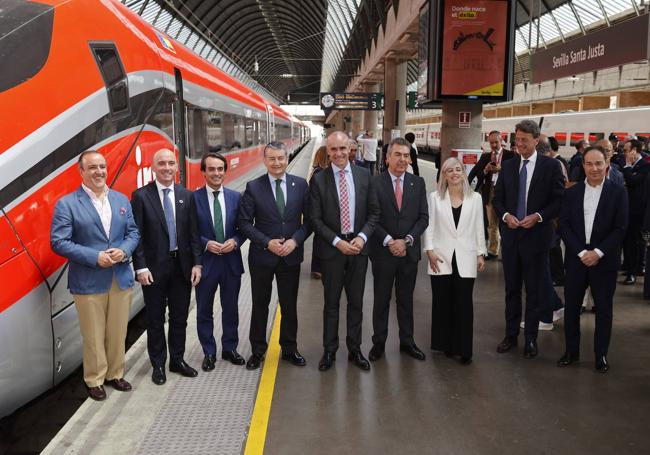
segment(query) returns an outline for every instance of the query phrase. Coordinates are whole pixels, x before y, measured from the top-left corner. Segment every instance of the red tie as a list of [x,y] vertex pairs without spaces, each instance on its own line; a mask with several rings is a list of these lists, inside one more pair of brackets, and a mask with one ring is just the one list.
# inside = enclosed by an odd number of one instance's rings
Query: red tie
[[341,229],[343,234],[346,234],[352,232],[350,220],[349,207],[349,200],[347,182],[346,177],[345,170],[339,170],[339,181],[340,203]]
[[395,194],[398,210],[402,211],[401,210],[402,202],[402,190],[400,180],[401,182],[401,178],[397,178],[395,184]]

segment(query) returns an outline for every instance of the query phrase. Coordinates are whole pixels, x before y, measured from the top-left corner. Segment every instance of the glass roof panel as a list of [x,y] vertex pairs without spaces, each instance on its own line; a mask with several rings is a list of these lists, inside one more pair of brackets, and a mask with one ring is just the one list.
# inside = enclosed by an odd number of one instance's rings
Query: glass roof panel
[[568,4],[565,4],[553,10],[552,13],[557,21],[562,31],[566,35],[580,29],[579,25],[575,16],[572,10]]
[[172,19],[172,18],[171,14],[166,10],[164,9],[163,8],[155,22],[156,23],[152,23],[153,26],[160,30],[165,30],[169,24]]
[[518,54],[528,51],[528,47],[526,42],[524,39],[520,30],[517,30],[515,34],[515,52]]
[[349,40],[351,32],[360,4],[360,0],[328,0],[327,16],[326,21],[324,46],[323,51],[323,60],[321,78],[321,91],[329,91],[340,66],[341,61]]
[[152,1],[150,1],[146,6],[141,16],[144,20],[150,23],[154,20],[160,10],[161,7],[156,3]]
[[194,32],[193,31],[185,44],[189,49],[194,49],[194,47],[196,44],[199,38],[197,34]]
[[123,3],[132,10],[137,12],[140,7],[141,7],[145,0],[133,0],[129,1],[127,0],[123,0]]
[[185,43],[189,37],[191,31],[188,27],[184,26],[179,32],[177,37],[175,37],[176,40],[181,43]]
[[629,0],[601,0],[604,8],[607,14],[611,18],[620,13],[628,10],[632,8],[631,1]]
[[175,18],[174,18],[168,26],[166,32],[170,37],[174,37],[176,36],[183,25],[181,21]]
[[546,13],[540,17],[539,25],[542,35],[547,43],[560,37],[559,31],[550,13]]
[[572,0],[572,4],[573,3],[580,17],[582,23],[585,28],[594,23],[598,21],[603,19],[602,11],[596,0]]

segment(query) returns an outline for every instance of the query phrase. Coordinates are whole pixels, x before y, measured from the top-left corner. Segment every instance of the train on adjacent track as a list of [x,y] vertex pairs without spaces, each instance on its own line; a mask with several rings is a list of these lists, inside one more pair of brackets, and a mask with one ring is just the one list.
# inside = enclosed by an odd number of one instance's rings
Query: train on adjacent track
[[[62,196],[75,190],[82,182],[76,165],[79,153],[95,148],[107,158],[109,186],[128,195],[152,180],[151,163],[153,153],[162,147],[176,150],[181,167],[180,180],[193,190],[203,184],[198,162],[205,151],[221,151],[229,162],[227,181],[262,173],[262,147],[271,140],[280,140],[293,152],[309,139],[309,129],[305,125],[262,96],[154,28],[116,0],[33,0],[3,0],[0,21],[0,93],[2,134],[0,138],[0,370],[0,418],[60,382],[81,364],[81,339],[73,300],[67,288],[66,261],[51,251],[49,229],[55,203]],[[134,300],[132,315],[143,306],[140,296]]]
[[[568,157],[575,153],[575,147],[579,141],[584,140],[593,143],[602,139],[608,139],[611,134],[616,135],[620,141],[630,136],[650,138],[650,107],[614,109],[559,113],[540,116],[529,116],[494,118],[485,118],[482,123],[483,137],[483,150],[489,150],[487,136],[490,131],[496,130],[501,132],[503,140],[507,145],[514,142],[515,125],[520,121],[527,118],[531,118],[540,123],[542,133],[548,136],[554,136],[559,142],[561,155]],[[431,154],[438,153],[440,149],[441,123],[419,123],[408,125],[406,130],[414,133],[416,137],[415,143],[420,153]]]

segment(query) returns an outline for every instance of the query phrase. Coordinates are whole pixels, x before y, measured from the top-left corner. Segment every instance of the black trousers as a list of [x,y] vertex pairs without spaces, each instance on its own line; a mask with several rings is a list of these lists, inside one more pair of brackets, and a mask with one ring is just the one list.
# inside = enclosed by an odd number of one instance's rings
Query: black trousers
[[275,276],[281,313],[280,337],[279,342],[283,353],[291,353],[297,350],[297,300],[300,272],[300,264],[288,266],[283,259],[281,259],[275,267],[259,267],[249,263],[249,268],[251,276],[252,306],[251,322],[249,337],[253,353],[261,355],[266,352],[268,345],[266,338],[269,306],[272,292],[272,283]]
[[452,275],[431,275],[432,303],[431,349],[468,358],[472,358],[473,332],[473,292],[474,278],[463,278],[459,276],[455,256],[452,259]]
[[540,315],[540,288],[544,283],[544,274],[548,273],[548,249],[532,253],[522,250],[518,243],[511,245],[502,247],[502,255],[505,279],[506,301],[505,315],[506,323],[506,336],[517,337],[519,333],[522,314],[522,285],[525,285],[526,297],[525,320],[525,336],[527,340],[536,340]]
[[556,233],[555,237],[556,237],[554,244],[550,250],[549,255],[550,265],[552,280],[557,283],[562,283],[565,279],[565,275],[563,254],[559,238]]
[[373,344],[385,345],[388,334],[388,324],[390,303],[394,284],[395,287],[397,321],[398,319],[400,345],[409,346],[414,344],[413,333],[413,293],[417,276],[417,262],[410,261],[406,258],[390,256],[380,260],[372,261],[374,292],[373,319],[373,329],[374,333],[372,338]]
[[572,354],[580,354],[580,310],[586,289],[590,286],[594,302],[596,314],[595,319],[594,346],[594,352],[597,357],[607,354],[611,336],[613,312],[613,298],[616,286],[617,270],[605,271],[592,268],[573,262],[571,266],[567,265],[567,274],[570,278],[565,284],[565,309],[564,320],[566,351]]
[[322,280],[324,288],[324,310],[323,314],[324,320],[323,347],[325,351],[336,352],[339,346],[338,328],[340,300],[343,289],[345,289],[347,300],[347,331],[346,344],[349,351],[360,351],[362,338],[363,300],[366,273],[368,264],[368,257],[364,255],[348,256],[337,251],[335,256],[327,259],[321,259],[322,271]]
[[642,267],[641,252],[645,245],[641,234],[642,228],[642,218],[636,215],[629,217],[629,225],[624,240],[623,249],[624,247],[624,261],[628,275],[633,275],[639,273]]
[[171,363],[183,360],[185,348],[187,319],[191,295],[191,284],[184,278],[178,258],[170,258],[166,262],[162,270],[153,276],[154,282],[150,285],[142,286],[147,318],[147,348],[151,363],[155,367],[164,367],[167,357],[167,350],[164,327],[166,311],[169,307],[168,344]]

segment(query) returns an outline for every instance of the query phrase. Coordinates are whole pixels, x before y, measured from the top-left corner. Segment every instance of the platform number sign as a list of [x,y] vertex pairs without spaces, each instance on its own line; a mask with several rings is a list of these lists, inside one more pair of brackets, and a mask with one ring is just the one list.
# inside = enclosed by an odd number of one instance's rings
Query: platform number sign
[[459,112],[458,127],[461,128],[470,128],[471,122],[471,112]]

